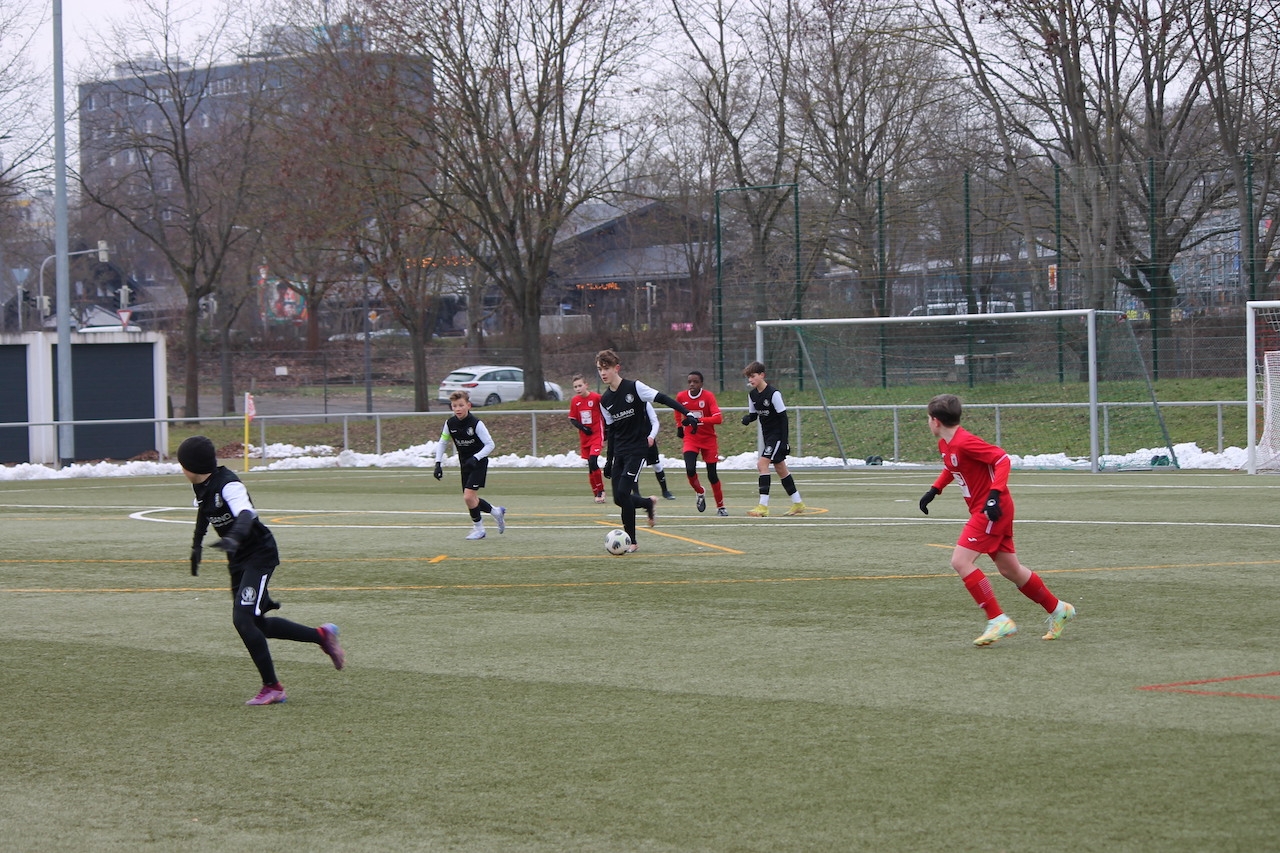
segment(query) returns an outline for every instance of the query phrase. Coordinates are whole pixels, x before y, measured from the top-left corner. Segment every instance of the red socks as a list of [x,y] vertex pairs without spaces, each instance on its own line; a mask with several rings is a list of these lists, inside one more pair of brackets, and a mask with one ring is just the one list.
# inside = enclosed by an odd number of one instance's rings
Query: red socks
[[1052,613],[1057,607],[1059,600],[1054,594],[1050,592],[1036,573],[1032,572],[1030,579],[1018,590],[1025,596],[1041,606],[1047,612]]
[[963,578],[964,585],[977,604],[982,608],[989,620],[999,617],[1003,612],[997,600],[989,580],[981,570],[975,569]]

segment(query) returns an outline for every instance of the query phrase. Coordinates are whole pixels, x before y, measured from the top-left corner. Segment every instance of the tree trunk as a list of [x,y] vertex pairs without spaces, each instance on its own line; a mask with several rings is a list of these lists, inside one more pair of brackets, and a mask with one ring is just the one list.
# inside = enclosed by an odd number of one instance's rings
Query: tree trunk
[[522,399],[529,400],[541,400],[546,398],[541,351],[540,312],[541,296],[532,289],[523,301],[521,313],[521,334],[523,358],[524,392]]
[[411,329],[410,346],[413,364],[414,386],[414,411],[421,412],[430,411],[431,389],[429,385],[429,378],[426,359],[426,346],[425,337],[430,333],[423,333],[418,330]]
[[231,318],[223,322],[220,327],[220,375],[222,395],[222,412],[223,416],[235,414],[235,405],[234,382],[230,349],[230,332]]
[[193,293],[189,293],[185,311],[184,334],[185,349],[184,368],[185,394],[184,417],[190,418],[199,417],[199,371],[198,332],[200,301]]

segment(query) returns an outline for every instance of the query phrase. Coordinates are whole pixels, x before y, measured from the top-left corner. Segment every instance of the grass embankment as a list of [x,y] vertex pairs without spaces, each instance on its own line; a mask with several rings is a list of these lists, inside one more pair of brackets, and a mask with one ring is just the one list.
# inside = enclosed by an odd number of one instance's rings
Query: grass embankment
[[[825,390],[828,406],[897,406],[896,444],[893,409],[834,411],[831,417],[841,438],[839,447],[822,411],[802,411],[793,421],[792,448],[799,455],[838,456],[841,445],[848,458],[894,457],[910,461],[930,461],[937,450],[923,420],[923,406],[937,393],[955,393],[973,407],[964,425],[1018,454],[1066,453],[1073,456],[1089,455],[1088,409],[1055,405],[1088,403],[1087,384],[1043,384],[949,385]],[[501,412],[537,410],[537,446],[539,454],[577,452],[577,435],[564,416],[567,403],[513,403],[475,410],[493,433],[500,452],[528,453],[533,445],[534,417]],[[1243,405],[1185,407],[1165,405],[1161,410],[1172,443],[1195,443],[1205,450],[1218,450],[1220,433],[1225,446],[1244,444],[1246,411]],[[433,400],[433,417],[380,418],[380,423],[351,417],[345,427],[345,446],[360,452],[374,452],[380,446],[383,452],[435,440],[448,409]],[[1103,452],[1123,453],[1164,444],[1153,406],[1109,407],[1101,426]],[[1158,383],[1156,391],[1160,403],[1244,401],[1244,379],[1176,379]],[[344,447],[344,427],[341,416],[329,415],[327,421],[269,422],[267,429],[268,442]],[[244,428],[234,424],[179,424],[169,431],[171,448],[191,434],[207,433],[220,448],[239,448]],[[718,429],[722,453],[731,455],[754,450],[756,429],[740,427],[737,413],[726,413],[726,423]],[[1149,403],[1145,382],[1117,382],[1100,385],[1101,404]],[[778,383],[790,408],[822,405],[818,391]],[[309,399],[316,389],[276,390],[259,397],[259,411],[269,411],[271,398]],[[717,394],[721,407],[743,409],[747,391],[733,387]],[[666,456],[678,455],[673,421],[665,419],[659,444]],[[328,388],[328,400],[364,400],[364,389],[336,390]],[[412,402],[404,387],[375,390],[378,399],[391,395]],[[260,426],[253,426],[250,443],[260,442]],[[995,409],[980,407],[1000,404],[998,429]],[[1047,408],[1016,408],[1026,404],[1041,404]]]

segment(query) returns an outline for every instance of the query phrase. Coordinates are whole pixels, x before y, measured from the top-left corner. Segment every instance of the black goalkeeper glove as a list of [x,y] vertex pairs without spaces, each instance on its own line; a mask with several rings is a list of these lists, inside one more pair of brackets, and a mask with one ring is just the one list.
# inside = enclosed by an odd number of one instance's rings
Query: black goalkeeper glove
[[742,417],[741,422],[743,426],[748,426],[758,418],[758,412],[749,412]]
[[989,492],[986,502],[982,511],[992,523],[996,522],[1002,517],[1003,513],[1000,504],[1000,491],[994,489]]
[[936,496],[940,494],[940,490],[935,487],[930,487],[924,495],[920,498],[919,507],[922,513],[929,515],[928,505]]
[[438,461],[435,463],[433,475],[436,480],[442,480],[444,475],[443,472],[442,463]]
[[699,419],[690,414],[686,414],[682,421],[682,426],[686,428],[690,429],[691,433],[696,434],[699,424]]
[[602,476],[606,479],[611,479],[612,465],[612,461],[606,461],[606,462],[602,469]]
[[241,544],[240,540],[231,536],[226,536],[219,539],[217,542],[213,543],[212,547],[224,552],[229,556],[233,556]]
[[197,544],[192,546],[190,558],[190,568],[192,576],[198,576],[199,572],[199,567],[202,557],[202,545]]
[[677,428],[676,434],[678,438],[683,438],[685,433],[683,426]]

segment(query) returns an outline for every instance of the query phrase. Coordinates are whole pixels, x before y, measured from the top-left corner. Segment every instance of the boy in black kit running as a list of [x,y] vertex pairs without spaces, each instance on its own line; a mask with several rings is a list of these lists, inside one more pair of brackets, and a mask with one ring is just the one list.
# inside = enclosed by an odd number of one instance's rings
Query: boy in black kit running
[[445,422],[437,448],[434,476],[438,481],[443,478],[443,463],[446,442],[452,442],[456,448],[462,478],[463,498],[473,524],[473,530],[465,538],[469,540],[485,539],[486,533],[481,516],[482,512],[490,513],[495,518],[499,535],[505,531],[505,507],[492,505],[478,495],[478,490],[485,488],[489,458],[496,445],[485,425],[471,413],[472,406],[468,390],[458,390],[450,393],[450,405],[454,415]]
[[681,424],[687,429],[696,429],[697,419],[691,416],[688,409],[672,398],[638,381],[622,379],[620,359],[613,350],[603,350],[597,354],[596,363],[601,381],[608,387],[601,395],[601,411],[607,425],[608,445],[604,476],[611,480],[614,503],[620,507],[623,528],[632,540],[631,552],[637,550],[635,524],[637,507],[645,509],[650,527],[656,524],[656,497],[641,498],[633,494],[633,486],[638,480],[652,441],[649,404],[655,401],[674,409],[686,417]]
[[197,516],[190,563],[192,576],[198,575],[204,537],[210,524],[221,539],[213,545],[227,554],[233,598],[233,623],[261,676],[264,687],[247,705],[266,705],[286,702],[286,693],[275,672],[267,639],[283,639],[318,644],[340,671],[344,666],[345,654],[338,641],[339,628],[331,622],[312,628],[279,617],[267,618],[265,613],[280,606],[269,597],[267,586],[280,560],[274,536],[258,517],[246,488],[233,472],[217,463],[216,452],[211,440],[203,436],[194,436],[183,441],[178,450],[178,460],[196,495]]

